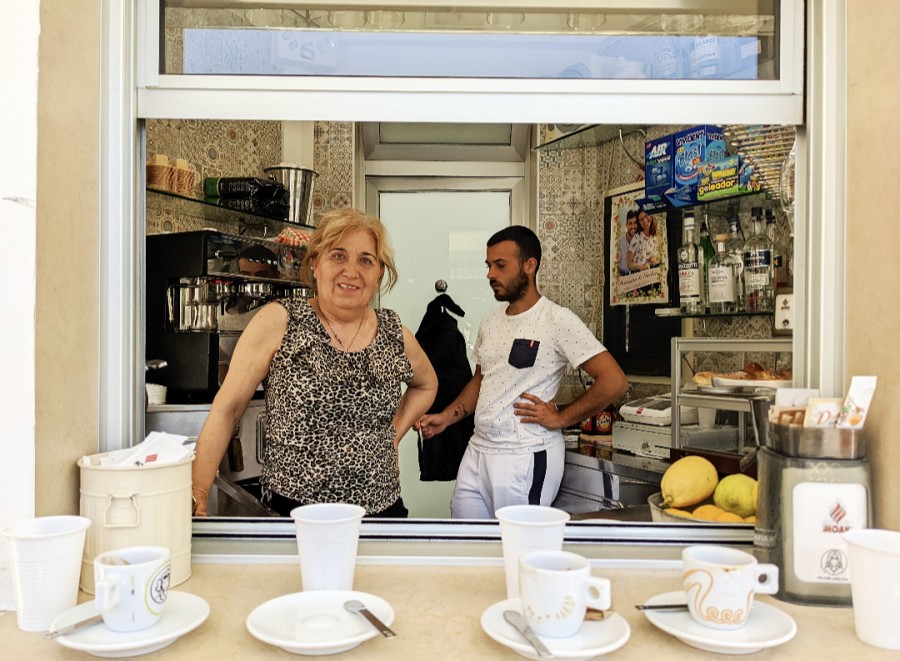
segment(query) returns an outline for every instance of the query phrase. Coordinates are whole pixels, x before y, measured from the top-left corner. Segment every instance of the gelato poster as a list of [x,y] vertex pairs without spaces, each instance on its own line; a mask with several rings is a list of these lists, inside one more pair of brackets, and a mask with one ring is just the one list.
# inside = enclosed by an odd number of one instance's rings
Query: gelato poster
[[609,224],[610,271],[608,280],[610,289],[610,305],[665,304],[669,301],[667,275],[669,266],[667,260],[668,251],[665,212],[650,214],[640,208],[636,201],[644,197],[643,181],[610,191],[607,195],[609,216],[606,220]]

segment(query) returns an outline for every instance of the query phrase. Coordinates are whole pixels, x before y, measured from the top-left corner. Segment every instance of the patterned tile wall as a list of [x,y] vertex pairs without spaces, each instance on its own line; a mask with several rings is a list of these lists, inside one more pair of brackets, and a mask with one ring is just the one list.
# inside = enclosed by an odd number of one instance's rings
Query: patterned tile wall
[[[251,121],[147,120],[147,155],[164,154],[171,159],[184,158],[198,175],[194,190],[195,196],[202,196],[202,181],[207,177],[250,176],[265,178],[264,168],[282,161],[282,128],[280,122]],[[330,209],[351,205],[353,188],[353,124],[348,122],[316,122],[314,129],[314,168],[319,174],[314,184],[313,219]],[[148,198],[147,219],[147,232],[188,231],[210,226],[210,215],[200,206],[181,204],[172,199],[149,194]],[[242,226],[240,221],[215,221],[216,228],[229,232],[239,232]],[[269,223],[268,233],[279,231],[283,225],[274,221]],[[262,235],[262,228],[251,228],[251,234]]]

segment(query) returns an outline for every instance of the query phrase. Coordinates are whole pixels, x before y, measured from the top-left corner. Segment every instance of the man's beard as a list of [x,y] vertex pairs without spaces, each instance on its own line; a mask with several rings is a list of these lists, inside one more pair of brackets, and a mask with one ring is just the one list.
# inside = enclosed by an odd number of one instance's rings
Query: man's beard
[[518,276],[513,279],[508,286],[502,286],[502,290],[495,291],[494,295],[496,300],[510,303],[515,302],[523,298],[529,287],[529,281],[524,272],[520,272]]

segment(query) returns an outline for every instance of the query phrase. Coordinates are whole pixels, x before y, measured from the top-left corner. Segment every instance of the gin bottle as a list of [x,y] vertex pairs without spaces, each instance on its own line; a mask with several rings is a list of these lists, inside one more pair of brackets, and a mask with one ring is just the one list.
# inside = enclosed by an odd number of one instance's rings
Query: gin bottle
[[682,313],[701,313],[705,312],[703,295],[704,291],[702,272],[702,252],[699,246],[694,242],[694,231],[695,221],[693,212],[685,212],[683,222],[683,243],[677,251],[680,309]]
[[734,258],[735,262],[735,305],[737,310],[743,310],[745,306],[743,263],[743,258],[744,240],[739,217],[736,212],[731,217],[729,221],[729,235],[725,245],[726,252]]
[[736,311],[736,294],[735,273],[737,266],[737,260],[726,251],[726,242],[729,238],[727,234],[718,234],[716,238],[717,251],[709,263],[708,298],[710,311],[714,313],[730,313]]
[[772,243],[773,249],[773,264],[775,288],[788,286],[787,265],[787,261],[782,244],[776,239],[776,221],[773,209],[765,209],[766,225],[766,234]]
[[703,254],[702,268],[703,270],[703,280],[705,284],[704,300],[709,302],[709,265],[716,252],[710,237],[708,221],[708,213],[704,211],[703,219],[700,225],[699,244]]
[[774,275],[772,259],[772,245],[765,233],[763,226],[763,217],[761,207],[754,207],[752,211],[753,225],[753,233],[747,241],[744,247],[743,257],[745,288],[745,309],[750,312],[772,311],[774,303]]

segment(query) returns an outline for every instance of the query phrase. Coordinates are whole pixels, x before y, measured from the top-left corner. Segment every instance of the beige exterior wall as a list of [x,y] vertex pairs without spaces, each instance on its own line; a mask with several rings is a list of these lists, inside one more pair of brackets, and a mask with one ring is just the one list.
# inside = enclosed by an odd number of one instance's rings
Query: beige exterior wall
[[37,261],[35,389],[36,393],[36,515],[78,512],[79,489],[76,462],[83,454],[97,452],[99,427],[99,258],[100,68],[101,25],[99,0],[41,0],[40,21],[38,109]]
[[900,235],[895,218],[900,199],[900,188],[896,183],[900,173],[900,123],[897,118],[897,108],[900,103],[899,66],[900,50],[894,30],[900,7],[895,0],[848,0],[848,148],[847,161],[848,195],[847,199],[846,376],[876,374],[879,380],[871,415],[866,426],[870,443],[874,486],[874,508],[877,526],[900,530],[900,504],[893,474],[900,472],[900,443],[895,435],[900,428],[900,314],[895,287],[900,283]]

